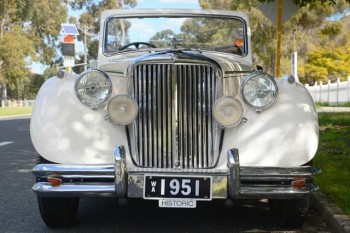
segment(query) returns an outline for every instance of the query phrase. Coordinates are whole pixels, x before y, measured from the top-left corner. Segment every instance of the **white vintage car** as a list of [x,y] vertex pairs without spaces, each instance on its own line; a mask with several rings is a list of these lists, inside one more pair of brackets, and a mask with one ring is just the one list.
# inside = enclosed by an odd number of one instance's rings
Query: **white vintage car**
[[159,202],[159,207],[172,208],[192,208],[215,199],[223,199],[228,207],[237,199],[268,199],[272,215],[284,227],[300,227],[308,214],[310,193],[318,188],[312,182],[312,176],[318,171],[310,165],[318,146],[318,120],[313,101],[306,89],[291,74],[277,79],[254,69],[253,65],[248,15],[240,12],[225,11],[148,9],[144,10],[110,10],[102,13],[98,60],[96,68],[77,75],[62,72],[46,81],[38,93],[31,120],[31,138],[38,155],[38,163],[33,169],[36,180],[33,190],[37,196],[42,218],[48,227],[60,227],[70,225],[76,216],[80,197],[93,196],[118,198],[120,204],[125,204],[130,197]]

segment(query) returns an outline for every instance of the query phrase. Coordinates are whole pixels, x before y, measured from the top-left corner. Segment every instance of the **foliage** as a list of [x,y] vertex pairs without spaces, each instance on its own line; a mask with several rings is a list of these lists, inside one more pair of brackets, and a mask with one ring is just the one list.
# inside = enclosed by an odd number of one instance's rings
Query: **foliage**
[[[73,10],[86,8],[86,12],[80,15],[79,19],[70,18],[70,22],[78,24],[79,28],[88,27],[88,33],[97,34],[99,30],[101,12],[107,9],[131,8],[136,6],[137,0],[28,0],[0,0],[0,86],[2,81],[6,81],[9,96],[17,96],[17,89],[26,91],[30,77],[27,66],[32,61],[37,61],[52,66],[58,62],[52,59],[57,57],[56,51],[60,25],[67,20],[67,6],[71,6]],[[323,80],[336,75],[344,77],[349,74],[349,56],[350,40],[349,29],[350,17],[345,17],[345,13],[349,8],[349,0],[292,0],[302,8],[283,26],[282,56],[283,72],[290,72],[289,61],[291,52],[297,51],[299,55],[299,79],[312,83],[318,80]],[[268,2],[273,0],[252,0],[248,1],[232,0],[198,0],[202,8],[211,9],[240,10],[247,12],[251,19],[254,63],[263,66],[268,73],[274,74],[275,68],[276,31],[275,27],[257,8],[258,2]],[[88,35],[87,39],[88,49],[88,60],[96,59],[98,52],[98,41],[96,37]],[[344,16],[341,20],[333,21],[328,18],[335,14]],[[170,35],[156,35],[163,43]],[[83,42],[84,34],[80,33],[78,40]],[[221,39],[217,34],[213,34],[211,38]],[[21,87],[16,86],[21,83]]]
[[344,33],[342,29],[347,27],[345,26],[350,23],[350,19],[342,19],[344,20],[333,22],[327,22],[324,26],[318,33],[318,38],[320,38],[320,42],[316,45],[309,51],[307,59],[307,63],[305,66],[305,73],[309,80],[317,80],[325,82],[329,79],[335,79],[339,76],[341,80],[345,80],[350,73],[350,68],[348,65],[350,61],[350,36],[346,32]]
[[168,44],[171,38],[174,38],[175,34],[172,30],[168,29],[160,32],[157,32],[154,36],[150,38],[150,43],[155,45],[157,47],[167,47]]
[[[135,7],[137,3],[137,0],[94,0],[96,1],[90,0],[71,0],[73,1],[66,0],[66,2],[70,4],[72,8],[76,10],[85,7],[87,12],[83,13],[79,18],[78,23],[79,28],[87,27],[89,29],[89,33],[95,34],[99,34],[100,24],[100,17],[101,13],[105,10],[112,9],[118,9],[128,7]],[[87,38],[88,50],[88,60],[97,59],[98,49],[98,41],[96,38],[92,38],[88,36]],[[83,33],[80,34],[82,35],[78,37],[78,40],[81,41],[83,40]]]
[[322,169],[322,173],[315,178],[315,182],[320,186],[320,190],[326,194],[328,198],[344,211],[346,214],[350,215],[350,187],[348,184],[348,178],[350,174],[350,146],[350,118],[348,117],[348,113],[321,113],[319,116],[319,123],[321,128],[319,148],[317,154],[314,159],[314,165]]
[[56,49],[55,51],[56,44],[61,27],[61,23],[65,22],[67,16],[67,12],[66,8],[62,5],[60,0],[38,0],[33,2],[34,8],[33,12],[33,16],[31,20],[30,35],[33,36],[34,45],[40,62],[46,64],[52,64],[52,59],[56,54]]
[[0,4],[0,79],[6,82],[8,90],[8,95],[10,98],[27,95],[21,92],[28,90],[28,78],[29,72],[27,66],[31,61],[39,61],[45,64],[52,64],[52,59],[56,53],[55,48],[61,25],[66,20],[67,14],[67,10],[60,0],[38,0],[34,1],[28,0],[2,0]]
[[304,66],[307,71],[307,75],[314,80],[320,80],[326,82],[331,77],[336,77],[340,75],[344,81],[347,75],[350,74],[350,68],[348,65],[350,61],[350,47],[336,48],[331,49],[322,47],[317,47],[317,48],[309,52],[308,63]]
[[[290,74],[290,54],[294,52],[298,52],[299,74],[299,79],[312,84],[317,80],[323,80],[329,78],[329,76],[349,74],[348,68],[344,66],[348,63],[348,49],[343,48],[349,48],[350,37],[348,34],[349,17],[345,17],[340,22],[329,20],[329,17],[336,14],[344,14],[349,8],[349,1],[341,0],[294,0],[294,2],[301,7],[296,14],[283,25],[282,30],[282,71]],[[251,21],[253,60],[255,64],[262,66],[266,72],[274,75],[275,71],[276,55],[276,27],[262,13],[257,7],[260,2],[272,2],[268,0],[252,0],[248,1],[230,0],[199,0],[201,7],[207,9],[224,9],[245,11],[249,16]],[[323,64],[320,58],[324,55],[328,56],[328,59],[336,59]]]
[[29,72],[26,66],[25,58],[29,56],[33,56],[34,54],[33,44],[31,40],[26,35],[22,33],[22,28],[18,26],[14,26],[10,32],[5,33],[3,37],[0,37],[0,59],[2,63],[0,71],[0,75],[1,79],[5,80],[7,84],[7,92],[10,97],[17,97],[18,93],[17,93],[21,88],[16,86],[24,79],[28,76]]
[[51,67],[46,68],[43,73],[43,75],[42,75],[45,80],[46,80],[54,76],[56,76],[58,70],[57,69],[55,66],[51,66]]

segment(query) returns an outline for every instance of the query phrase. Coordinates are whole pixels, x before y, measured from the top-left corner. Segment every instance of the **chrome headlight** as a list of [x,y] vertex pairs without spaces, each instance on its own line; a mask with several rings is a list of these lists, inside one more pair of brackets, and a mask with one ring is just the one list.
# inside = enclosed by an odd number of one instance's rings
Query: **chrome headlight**
[[222,126],[226,128],[234,127],[236,125],[241,121],[243,113],[243,108],[240,102],[234,98],[232,97],[222,97],[215,102],[213,106],[213,115],[216,121]]
[[75,89],[76,95],[81,102],[86,105],[92,108],[97,108],[101,104],[109,98],[112,91],[112,83],[108,75],[103,72],[99,70],[91,70],[81,74],[76,81],[75,85]]
[[246,76],[241,87],[241,95],[245,103],[259,109],[264,109],[269,107],[273,104],[277,97],[278,91],[277,85],[274,79],[270,76],[266,74],[258,72],[256,72]]
[[110,100],[107,107],[108,115],[108,116],[112,123],[119,125],[126,125],[134,121],[137,116],[138,112],[138,106],[135,100],[131,97],[127,95],[117,95]]

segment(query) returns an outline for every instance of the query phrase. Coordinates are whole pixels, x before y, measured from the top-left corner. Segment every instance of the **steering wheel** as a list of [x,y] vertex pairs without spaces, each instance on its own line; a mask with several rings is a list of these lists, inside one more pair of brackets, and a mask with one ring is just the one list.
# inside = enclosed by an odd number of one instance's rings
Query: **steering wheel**
[[136,50],[137,48],[138,50],[140,45],[144,45],[148,46],[152,48],[156,48],[156,46],[152,44],[145,42],[132,42],[134,43],[130,43],[123,46],[119,48],[119,50],[123,50],[130,47],[131,46],[135,46]]

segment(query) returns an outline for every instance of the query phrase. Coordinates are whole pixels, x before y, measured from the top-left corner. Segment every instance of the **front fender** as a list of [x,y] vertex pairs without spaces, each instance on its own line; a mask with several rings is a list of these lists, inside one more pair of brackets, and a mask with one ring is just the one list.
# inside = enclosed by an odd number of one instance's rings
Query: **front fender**
[[34,146],[37,152],[46,159],[56,163],[75,164],[114,164],[114,159],[113,153],[115,145],[127,145],[125,127],[117,126],[103,120],[107,114],[105,108],[93,110],[81,103],[75,95],[74,89],[75,77],[66,73],[63,79],[55,77],[51,78],[44,83],[37,96],[33,110],[30,127],[31,138]]
[[319,134],[318,122],[318,118],[314,103],[309,93],[305,87],[297,82],[290,84],[286,78],[276,79],[279,90],[278,98],[272,107],[260,113],[245,105],[245,112],[244,116],[247,120],[247,123],[243,123],[232,129],[226,130],[224,144],[222,152],[224,155],[231,148],[238,148],[240,155],[240,162],[241,166],[261,166],[286,167],[299,166],[308,162],[313,158],[317,150]]

